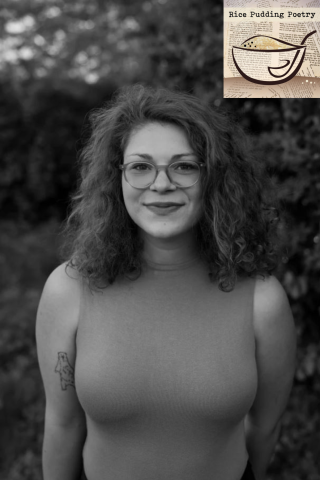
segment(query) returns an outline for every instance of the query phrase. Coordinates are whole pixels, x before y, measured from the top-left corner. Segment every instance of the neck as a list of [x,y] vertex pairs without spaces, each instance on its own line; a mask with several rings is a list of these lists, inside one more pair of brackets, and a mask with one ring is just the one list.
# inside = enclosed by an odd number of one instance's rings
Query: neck
[[153,263],[167,265],[167,264],[178,265],[197,257],[197,251],[196,240],[193,234],[189,234],[191,235],[176,238],[164,239],[156,238],[146,235],[143,236],[144,244],[144,255],[145,260]]

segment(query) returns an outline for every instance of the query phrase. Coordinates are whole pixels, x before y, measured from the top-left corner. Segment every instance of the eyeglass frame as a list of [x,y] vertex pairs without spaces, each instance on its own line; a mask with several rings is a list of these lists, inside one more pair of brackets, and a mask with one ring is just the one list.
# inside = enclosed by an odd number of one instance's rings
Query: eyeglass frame
[[[181,186],[172,181],[168,172],[169,167],[177,163],[181,163],[183,161],[179,160],[168,165],[156,165],[150,162],[135,161],[129,162],[118,167],[124,174],[124,178],[127,183],[132,187],[138,189],[145,189],[149,187],[156,181],[158,175],[160,170],[165,170],[166,175],[171,183],[177,187],[182,189],[189,188],[195,185],[199,181],[201,174],[201,168],[199,170],[199,176],[197,180],[192,184],[186,187]],[[136,187],[130,184],[126,176],[126,170],[127,166],[134,163],[142,163],[148,165],[150,165],[155,168],[156,172],[154,180],[147,185],[143,187]],[[199,163],[195,161],[188,160],[185,162],[195,164],[200,167],[206,167],[206,163]]]

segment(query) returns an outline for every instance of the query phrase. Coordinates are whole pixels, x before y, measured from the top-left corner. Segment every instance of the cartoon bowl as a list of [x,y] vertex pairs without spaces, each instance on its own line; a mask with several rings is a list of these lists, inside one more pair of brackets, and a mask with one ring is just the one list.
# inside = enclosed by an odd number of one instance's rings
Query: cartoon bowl
[[[233,46],[232,51],[233,59],[236,67],[240,74],[250,82],[269,85],[287,82],[297,74],[303,62],[306,49],[305,40],[316,31],[307,34],[300,45],[296,45],[270,37],[264,36],[263,41],[259,43],[260,36],[255,36],[248,39],[239,47]],[[260,49],[255,49],[256,45],[260,45]],[[267,44],[266,39],[270,39],[268,47]],[[261,49],[261,44],[264,45]]]

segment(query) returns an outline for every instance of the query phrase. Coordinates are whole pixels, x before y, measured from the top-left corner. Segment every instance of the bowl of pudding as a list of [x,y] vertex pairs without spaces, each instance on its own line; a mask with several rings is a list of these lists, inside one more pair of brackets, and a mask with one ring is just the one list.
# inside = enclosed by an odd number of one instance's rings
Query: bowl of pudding
[[272,85],[286,82],[295,76],[298,72],[303,62],[305,55],[306,49],[305,40],[316,31],[310,33],[305,37],[300,45],[296,45],[268,36],[262,35],[250,37],[239,46],[232,46],[232,54],[234,63],[237,69],[242,76],[249,81],[255,83]]

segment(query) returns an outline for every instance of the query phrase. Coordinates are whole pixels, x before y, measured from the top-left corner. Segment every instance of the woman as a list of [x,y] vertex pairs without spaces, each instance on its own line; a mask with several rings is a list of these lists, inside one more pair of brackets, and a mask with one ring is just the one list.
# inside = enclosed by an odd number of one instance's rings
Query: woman
[[190,95],[135,86],[119,93],[111,104],[93,113],[91,137],[82,153],[82,178],[68,223],[71,251],[68,262],[59,266],[49,277],[40,302],[37,321],[38,356],[46,393],[46,407],[43,455],[44,480],[79,479],[83,467],[87,480],[218,480],[263,479],[279,433],[280,423],[292,385],[295,353],[295,331],[292,316],[284,290],[271,272],[275,269],[279,256],[273,210],[263,197],[265,177],[249,154],[244,134],[227,116],[211,109]]

